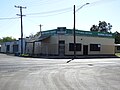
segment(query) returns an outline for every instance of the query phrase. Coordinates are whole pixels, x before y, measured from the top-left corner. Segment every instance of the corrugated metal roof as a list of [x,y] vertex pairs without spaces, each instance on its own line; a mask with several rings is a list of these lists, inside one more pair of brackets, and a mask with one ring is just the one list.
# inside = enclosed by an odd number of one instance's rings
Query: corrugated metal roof
[[36,38],[34,38],[28,41],[28,43],[38,42],[48,38],[52,35],[41,35],[40,37]]

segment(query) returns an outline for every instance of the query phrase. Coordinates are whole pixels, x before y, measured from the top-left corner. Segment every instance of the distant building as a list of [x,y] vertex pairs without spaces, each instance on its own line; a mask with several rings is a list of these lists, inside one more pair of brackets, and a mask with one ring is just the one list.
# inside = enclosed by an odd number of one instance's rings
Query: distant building
[[[69,56],[74,55],[74,48],[73,29],[66,29],[66,27],[59,27],[56,29],[45,31],[44,30],[41,34],[41,36],[36,39],[32,40],[28,40],[30,41],[26,42],[25,52],[31,55],[35,55],[39,56],[43,55],[50,56]],[[80,56],[81,55],[114,55],[115,52],[114,41],[115,40],[112,34],[110,33],[93,32],[89,31],[76,30],[76,55]]]
[[[0,52],[3,53],[12,53],[10,54],[20,53],[21,51],[21,40],[19,38],[19,40],[8,42],[1,43],[1,51]],[[25,39],[23,39],[23,51],[25,54]]]
[[115,44],[115,53],[120,53],[120,44]]

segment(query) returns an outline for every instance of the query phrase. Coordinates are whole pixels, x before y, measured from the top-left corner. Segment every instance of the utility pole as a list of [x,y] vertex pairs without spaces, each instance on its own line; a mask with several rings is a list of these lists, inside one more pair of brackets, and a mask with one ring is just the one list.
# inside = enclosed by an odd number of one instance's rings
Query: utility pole
[[41,37],[42,26],[44,26],[40,24],[39,27],[40,25],[40,35]]
[[76,58],[76,31],[75,33],[76,26],[76,19],[75,21],[76,17],[76,12],[83,8],[84,6],[89,4],[91,3],[87,3],[83,5],[76,10],[75,5],[74,5],[73,9],[74,7],[73,13],[74,15],[74,19],[73,17],[74,21],[73,32],[73,36],[74,40],[73,38],[74,42],[73,46],[74,45],[73,49],[74,47],[74,57],[72,58],[73,59],[66,62],[68,63]]
[[75,24],[75,4],[74,7],[74,28],[73,26],[74,34],[74,60],[76,57],[76,38],[75,27],[76,29]]
[[23,15],[22,13],[22,9],[26,9],[26,7],[18,6],[15,5],[16,8],[20,8],[20,14],[15,14],[19,16],[20,16],[21,20],[21,54],[23,54],[23,26],[22,17],[26,15]]

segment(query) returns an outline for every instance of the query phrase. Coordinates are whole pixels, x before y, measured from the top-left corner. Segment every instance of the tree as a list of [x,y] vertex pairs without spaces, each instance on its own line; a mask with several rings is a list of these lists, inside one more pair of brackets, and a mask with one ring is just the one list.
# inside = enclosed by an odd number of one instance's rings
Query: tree
[[35,34],[31,33],[28,37],[32,39],[32,38],[36,38],[40,36],[40,32],[38,32]]
[[90,29],[90,31],[98,31],[98,26],[97,25],[93,25]]
[[7,37],[9,36],[5,37],[4,37],[0,39],[1,44],[3,42],[15,41],[16,39],[12,37]]
[[120,44],[120,33],[116,31],[114,34],[115,40],[116,45],[117,44]]
[[33,36],[39,36],[40,34],[40,32],[38,32]]
[[29,38],[34,38],[34,34],[32,32],[29,36]]
[[99,21],[99,24],[97,25],[93,25],[90,29],[90,31],[103,32],[111,32],[112,26],[110,23],[106,23],[105,21]]

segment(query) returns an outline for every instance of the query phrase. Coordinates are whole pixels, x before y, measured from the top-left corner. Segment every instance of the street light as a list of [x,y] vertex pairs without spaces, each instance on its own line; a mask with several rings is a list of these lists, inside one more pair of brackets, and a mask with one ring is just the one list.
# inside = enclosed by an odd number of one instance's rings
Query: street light
[[76,39],[75,26],[75,13],[81,9],[85,6],[91,3],[87,3],[83,5],[76,10],[75,9],[75,4],[74,7],[74,28],[73,26],[74,34],[74,60],[76,57]]

